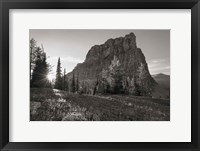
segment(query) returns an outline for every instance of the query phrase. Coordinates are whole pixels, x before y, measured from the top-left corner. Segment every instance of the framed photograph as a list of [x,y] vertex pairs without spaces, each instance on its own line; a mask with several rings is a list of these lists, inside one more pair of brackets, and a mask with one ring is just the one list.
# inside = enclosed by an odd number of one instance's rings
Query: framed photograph
[[121,150],[140,150],[145,151],[158,149],[163,150],[200,150],[200,141],[199,116],[200,105],[198,93],[199,85],[199,46],[200,26],[199,22],[200,2],[196,0],[185,0],[175,1],[167,0],[161,1],[153,0],[149,1],[143,0],[110,0],[106,1],[100,0],[95,1],[45,0],[1,0],[0,5],[0,29],[1,37],[0,44],[1,48],[0,55],[0,103],[1,137],[0,146],[1,150]]

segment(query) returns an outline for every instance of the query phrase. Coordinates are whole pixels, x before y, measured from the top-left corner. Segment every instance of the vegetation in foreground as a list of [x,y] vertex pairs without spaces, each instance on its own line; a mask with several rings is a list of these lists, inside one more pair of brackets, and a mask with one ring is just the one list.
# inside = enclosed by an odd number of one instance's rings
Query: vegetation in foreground
[[30,103],[30,120],[33,121],[170,121],[170,100],[141,97],[132,96],[128,95],[83,95],[71,93],[65,91],[61,91],[56,89],[38,88],[32,88],[30,92],[31,92]]

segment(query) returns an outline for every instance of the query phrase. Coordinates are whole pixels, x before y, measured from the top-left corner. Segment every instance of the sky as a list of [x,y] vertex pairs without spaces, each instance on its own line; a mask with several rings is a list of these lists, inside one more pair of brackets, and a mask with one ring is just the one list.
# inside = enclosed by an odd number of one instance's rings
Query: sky
[[47,55],[47,62],[52,66],[52,70],[49,75],[49,79],[53,79],[55,76],[58,57],[60,57],[62,70],[65,68],[67,73],[73,70],[75,66],[79,63],[84,62],[87,53],[92,46],[102,44],[106,41],[111,38],[123,37],[131,32],[132,32],[136,35],[136,39],[137,47],[141,49],[146,59],[150,73],[152,75],[160,73],[164,73],[165,74],[170,75],[170,30],[129,30],[125,29],[115,30],[106,30],[98,29],[94,30],[80,29],[29,29],[29,35],[30,39],[33,38],[37,41],[37,45],[39,46],[43,45],[45,51]]

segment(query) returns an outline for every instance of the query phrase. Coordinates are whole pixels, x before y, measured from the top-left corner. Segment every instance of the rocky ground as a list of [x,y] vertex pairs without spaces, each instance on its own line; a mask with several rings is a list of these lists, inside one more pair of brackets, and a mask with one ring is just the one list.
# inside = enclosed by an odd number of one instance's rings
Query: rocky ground
[[83,95],[71,93],[54,89],[31,89],[30,114],[30,120],[33,121],[170,121],[170,100],[164,99],[159,99],[143,97],[139,97],[128,95]]

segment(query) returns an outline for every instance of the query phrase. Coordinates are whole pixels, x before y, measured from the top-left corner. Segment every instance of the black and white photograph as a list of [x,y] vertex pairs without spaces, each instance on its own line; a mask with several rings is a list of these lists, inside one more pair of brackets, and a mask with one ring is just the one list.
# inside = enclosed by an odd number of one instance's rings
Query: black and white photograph
[[30,121],[170,121],[170,30],[158,29],[142,29],[138,30],[134,29],[29,29],[29,36],[30,70]]

